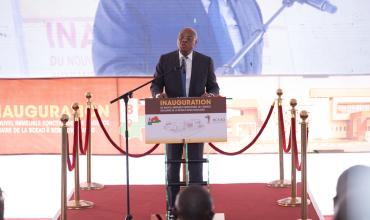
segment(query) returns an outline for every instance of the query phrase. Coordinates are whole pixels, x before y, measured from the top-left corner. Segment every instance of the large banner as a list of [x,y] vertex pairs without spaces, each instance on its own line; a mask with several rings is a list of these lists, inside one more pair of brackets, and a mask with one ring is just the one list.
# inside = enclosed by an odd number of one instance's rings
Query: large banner
[[[112,105],[108,102],[118,96],[118,91],[124,91],[132,88],[137,84],[147,79],[86,78],[73,78],[69,79],[40,79],[18,80],[0,80],[0,138],[1,142],[0,153],[4,154],[45,153],[61,153],[61,123],[60,119],[62,114],[69,114],[68,130],[70,141],[70,146],[72,146],[73,132],[73,113],[72,104],[76,102],[80,104],[80,112],[83,130],[83,135],[85,135],[87,99],[85,97],[85,92],[91,92],[93,96],[92,100],[99,112],[105,126],[111,136],[118,145],[121,145],[119,107],[118,103]],[[94,153],[118,153],[115,149],[111,147],[100,127],[94,113],[92,115],[92,143]],[[149,92],[145,89],[137,94],[141,96],[148,96]]]
[[[298,115],[301,110],[307,110],[309,114],[309,142],[308,151],[332,150],[351,151],[370,151],[370,76],[350,76],[308,77],[292,76],[288,77],[266,76],[256,76],[254,77],[219,77],[218,81],[221,89],[221,95],[226,97],[227,111],[226,117],[227,131],[227,142],[215,143],[219,148],[229,152],[238,151],[251,142],[261,128],[266,119],[270,107],[277,97],[276,90],[280,87],[283,91],[283,109],[286,137],[289,137],[290,119],[290,99],[295,98],[298,102],[296,109]],[[83,135],[86,122],[86,102],[85,93],[90,91],[93,95],[92,100],[97,109],[110,136],[120,147],[125,148],[124,133],[124,108],[122,103],[109,104],[111,100],[147,81],[152,78],[80,78],[50,79],[14,79],[0,80],[0,154],[55,153],[61,153],[61,127],[60,116],[65,113],[70,116],[69,129],[70,146],[72,146],[72,118],[73,112],[71,105],[76,102],[80,104]],[[154,144],[145,144],[146,131],[145,126],[145,103],[144,99],[150,97],[148,85],[135,93],[128,106],[129,144],[131,153],[142,153],[151,148]],[[257,142],[246,153],[278,152],[278,135],[277,112],[276,106],[271,117]],[[93,113],[92,118],[92,153],[97,154],[115,154],[119,152],[107,140]],[[160,146],[154,153],[162,153],[164,147]],[[296,137],[300,137],[299,129]],[[298,123],[301,118],[297,117]]]
[[[292,75],[331,74],[370,74],[368,59],[370,52],[370,16],[368,12],[370,1],[364,0],[297,1],[290,7],[286,7],[268,27],[262,39],[244,55],[237,55],[253,39],[266,28],[262,26],[275,14],[282,5],[283,0],[268,0],[218,1],[218,13],[223,24],[214,24],[212,17],[214,7],[202,0],[189,2],[170,0],[133,1],[129,0],[31,0],[0,0],[0,77],[11,78],[87,76],[102,75],[152,75],[160,55],[176,49],[177,34],[183,26],[190,26],[198,30],[198,42],[195,49],[212,57],[216,67],[221,67],[225,64],[232,64],[232,71],[228,72],[218,68],[217,74],[244,75],[275,75],[288,74]],[[337,8],[336,13],[332,14],[319,10],[311,4],[333,3]],[[225,35],[221,40],[217,38],[221,32]],[[310,4],[298,2],[312,2]]]

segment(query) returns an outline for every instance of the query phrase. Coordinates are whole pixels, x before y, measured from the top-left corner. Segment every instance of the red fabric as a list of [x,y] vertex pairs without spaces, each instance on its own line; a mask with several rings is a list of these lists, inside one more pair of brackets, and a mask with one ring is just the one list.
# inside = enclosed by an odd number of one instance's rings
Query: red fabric
[[78,123],[76,120],[74,123],[74,131],[73,142],[72,159],[72,163],[69,156],[70,152],[69,151],[69,143],[68,132],[67,135],[67,166],[69,171],[71,171],[75,168],[76,160],[76,152],[78,143],[78,131],[77,133],[78,127]]
[[51,218],[5,218],[5,220],[51,220]]
[[229,156],[234,156],[242,153],[251,147],[258,139],[260,135],[261,135],[269,120],[274,108],[274,104],[276,103],[273,103],[273,105],[271,105],[269,112],[262,126],[257,134],[251,142],[246,146],[242,149],[236,152],[227,152],[222,150],[217,147],[212,143],[208,143],[211,148],[215,150],[217,152],[221,154],[223,154]]
[[[265,183],[251,183],[249,184],[214,184],[210,186],[210,191],[213,198],[216,212],[225,214],[225,219],[230,220],[237,220],[250,219],[254,220],[289,219],[300,219],[301,207],[282,207],[277,204],[277,200],[290,196],[290,188],[284,188],[280,189],[267,187]],[[67,214],[68,220],[120,220],[124,219],[126,211],[126,199],[125,194],[126,190],[125,186],[106,186],[104,189],[92,191],[80,191],[81,199],[87,200],[95,202],[95,206],[91,209],[79,210],[68,210]],[[130,186],[131,208],[131,213],[135,219],[141,220],[150,219],[151,214],[161,214],[165,213],[165,187],[162,185],[134,185]],[[308,205],[308,217],[313,220],[320,220],[312,205]],[[299,191],[297,195],[301,195]]]
[[292,131],[292,136],[293,140],[292,145],[294,148],[294,158],[295,166],[298,171],[301,171],[301,163],[299,162],[298,153],[297,141],[296,134],[296,121],[293,117],[292,120],[292,125],[291,123]]
[[[127,153],[117,145],[110,136],[106,129],[105,130],[104,124],[103,124],[98,111],[97,109],[94,109],[95,114],[102,129],[107,138],[112,145],[114,147],[121,153],[125,155]],[[133,157],[137,158],[145,156],[150,154],[156,150],[158,148],[159,144],[157,144],[152,147],[152,148],[145,152],[141,154],[133,154],[129,153],[128,155],[131,157]]]
[[[282,105],[278,106],[278,115],[280,123],[279,124],[282,134],[282,143],[284,152],[287,153],[289,152],[291,147],[290,142],[290,135],[289,138],[289,142],[288,146],[286,146],[286,142],[285,131],[284,122],[282,106],[280,106]],[[291,136],[291,131],[290,134]]]
[[[88,144],[90,140],[89,132],[91,129],[91,108],[87,108],[86,124],[85,141],[83,149],[79,149],[81,150],[81,154],[85,155],[87,151],[88,147]],[[80,132],[80,138],[82,141],[82,135]],[[80,127],[81,129],[81,123],[79,123]]]
[[79,117],[78,122],[78,141],[79,147],[81,154],[85,155],[84,154],[86,153],[83,148],[85,147],[83,147],[82,136],[82,130],[81,121]]

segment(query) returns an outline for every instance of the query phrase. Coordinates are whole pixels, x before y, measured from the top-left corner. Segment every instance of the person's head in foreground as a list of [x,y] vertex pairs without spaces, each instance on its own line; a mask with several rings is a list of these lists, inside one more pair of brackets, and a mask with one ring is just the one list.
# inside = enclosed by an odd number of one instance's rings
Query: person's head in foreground
[[337,193],[334,199],[334,220],[370,220],[370,167],[361,165],[357,165],[349,168],[342,173],[338,179],[337,186]]
[[208,191],[201,186],[189,186],[177,196],[175,204],[175,209],[176,215],[178,220],[212,220],[214,215],[213,208],[213,203],[210,195]]
[[1,187],[0,190],[0,220],[3,220],[4,218],[4,199],[3,197]]

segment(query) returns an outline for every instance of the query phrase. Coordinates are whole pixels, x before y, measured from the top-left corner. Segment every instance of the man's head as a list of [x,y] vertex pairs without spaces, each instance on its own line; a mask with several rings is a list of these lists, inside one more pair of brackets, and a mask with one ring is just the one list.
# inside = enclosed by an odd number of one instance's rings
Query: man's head
[[177,43],[178,48],[183,55],[186,56],[192,51],[195,46],[197,42],[197,33],[193,28],[187,27],[183,29],[179,32]]
[[370,167],[365,166],[361,165],[357,165],[349,168],[342,173],[338,179],[337,184],[337,193],[334,199],[335,219],[338,220],[348,219],[355,220],[366,219],[370,219],[370,178]]
[[212,200],[210,194],[203,187],[199,186],[189,186],[177,196],[175,204],[176,214],[179,220],[210,220],[214,217]]

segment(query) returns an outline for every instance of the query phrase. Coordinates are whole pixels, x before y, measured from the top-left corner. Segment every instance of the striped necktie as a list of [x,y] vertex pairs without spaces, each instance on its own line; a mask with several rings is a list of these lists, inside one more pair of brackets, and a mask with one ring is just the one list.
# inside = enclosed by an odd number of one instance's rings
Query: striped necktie
[[183,97],[186,97],[186,61],[187,57],[185,56],[183,57],[181,57],[181,73],[182,87],[182,91]]

